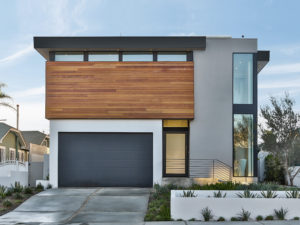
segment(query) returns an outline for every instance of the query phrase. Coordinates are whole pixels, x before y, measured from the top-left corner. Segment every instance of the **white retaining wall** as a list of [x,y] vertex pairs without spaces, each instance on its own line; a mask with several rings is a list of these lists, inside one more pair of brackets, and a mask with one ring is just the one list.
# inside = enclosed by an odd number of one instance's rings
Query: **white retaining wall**
[[[236,196],[237,193],[241,193],[244,191],[221,191],[223,195],[226,192],[226,198],[214,198],[212,194],[218,190],[210,191],[193,191],[198,197],[180,197],[183,193],[183,191],[171,190],[171,215],[172,219],[181,219],[188,220],[194,218],[199,220],[203,220],[201,213],[202,209],[207,207],[212,210],[215,219],[221,216],[228,220],[232,217],[237,217],[242,209],[249,211],[251,214],[250,218],[255,219],[259,215],[263,216],[274,215],[274,209],[279,209],[282,207],[289,210],[286,219],[291,219],[297,216],[300,217],[300,199],[290,199],[286,198],[286,191],[277,191],[278,197],[276,198],[240,198]],[[260,191],[251,191],[251,193],[261,194]]]

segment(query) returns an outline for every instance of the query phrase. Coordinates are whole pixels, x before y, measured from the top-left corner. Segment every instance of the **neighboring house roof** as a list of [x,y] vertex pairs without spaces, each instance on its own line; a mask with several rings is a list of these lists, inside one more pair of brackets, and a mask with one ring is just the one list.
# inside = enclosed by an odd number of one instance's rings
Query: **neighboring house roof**
[[5,123],[2,123],[1,121],[0,126],[0,142],[1,144],[4,138],[10,131],[16,133],[20,138],[23,144],[23,146],[24,148],[26,144],[22,134],[20,131],[13,127]]
[[48,135],[43,133],[39,131],[22,131],[23,136],[25,140],[27,146],[28,148],[30,143],[34,144],[41,145],[42,143],[45,139],[45,138],[49,138],[49,136]]

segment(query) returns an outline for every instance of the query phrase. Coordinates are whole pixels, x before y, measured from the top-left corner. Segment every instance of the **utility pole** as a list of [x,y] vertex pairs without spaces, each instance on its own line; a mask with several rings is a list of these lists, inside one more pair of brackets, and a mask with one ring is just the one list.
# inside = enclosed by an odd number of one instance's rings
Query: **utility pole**
[[16,127],[18,131],[19,129],[19,104],[17,104],[16,107],[17,114],[16,123]]

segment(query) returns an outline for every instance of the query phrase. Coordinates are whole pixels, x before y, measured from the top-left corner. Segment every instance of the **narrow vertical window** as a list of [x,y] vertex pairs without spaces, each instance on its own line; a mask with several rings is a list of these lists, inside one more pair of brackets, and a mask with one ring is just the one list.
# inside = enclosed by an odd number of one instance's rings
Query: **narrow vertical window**
[[234,104],[253,104],[253,54],[234,54],[233,57],[233,100]]
[[234,117],[234,176],[239,176],[243,177],[248,176],[254,176],[254,163],[253,159],[254,153],[254,146],[253,141],[254,143],[253,132],[253,115],[249,114],[235,114]]
[[163,126],[164,132],[164,176],[188,176],[188,156],[187,158],[188,152],[188,120],[164,120]]

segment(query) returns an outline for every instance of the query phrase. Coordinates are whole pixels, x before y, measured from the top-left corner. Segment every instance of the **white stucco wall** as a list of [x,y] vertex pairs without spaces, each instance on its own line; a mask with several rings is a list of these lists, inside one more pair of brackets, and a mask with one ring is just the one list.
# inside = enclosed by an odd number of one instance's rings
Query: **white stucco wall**
[[153,183],[161,183],[162,177],[162,120],[50,120],[50,134],[51,138],[50,147],[50,182],[54,188],[58,186],[58,132],[128,132],[149,132],[153,133]]

